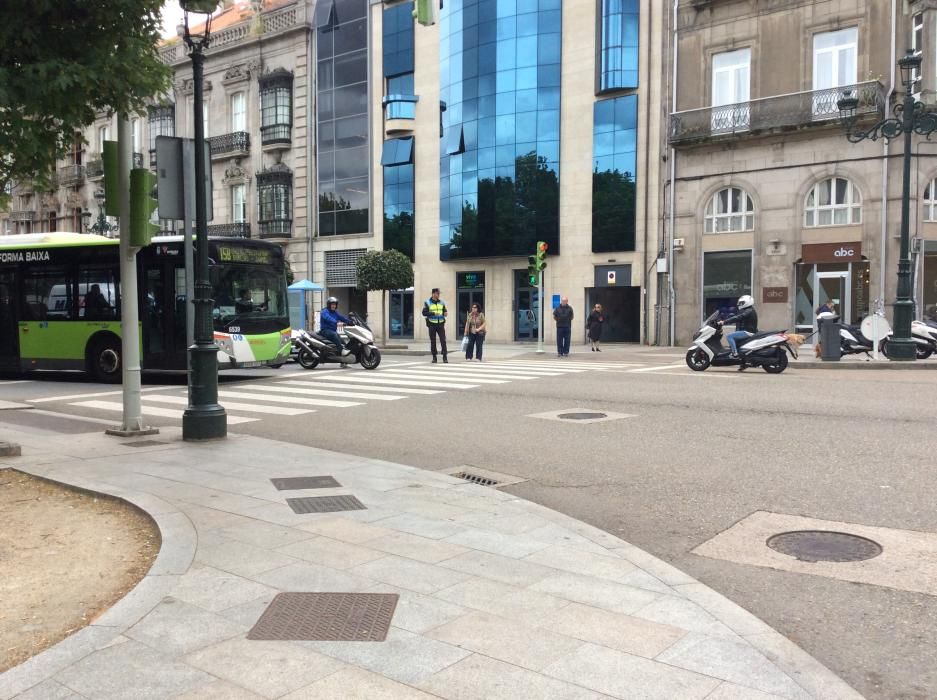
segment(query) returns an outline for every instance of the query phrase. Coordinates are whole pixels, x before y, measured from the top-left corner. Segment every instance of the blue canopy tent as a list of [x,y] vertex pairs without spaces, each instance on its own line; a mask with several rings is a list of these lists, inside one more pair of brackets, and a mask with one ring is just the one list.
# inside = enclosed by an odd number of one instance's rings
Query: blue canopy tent
[[322,285],[312,282],[307,279],[303,279],[288,286],[288,293],[290,316],[290,322],[292,327],[308,330],[307,323],[307,305],[306,294],[309,292],[318,292],[321,294],[325,289]]

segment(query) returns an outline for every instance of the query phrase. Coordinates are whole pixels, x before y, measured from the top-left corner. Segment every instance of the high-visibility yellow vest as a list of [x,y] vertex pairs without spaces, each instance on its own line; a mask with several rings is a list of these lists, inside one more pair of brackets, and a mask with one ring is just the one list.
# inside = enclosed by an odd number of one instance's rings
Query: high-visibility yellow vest
[[446,319],[445,318],[444,313],[446,309],[445,303],[441,300],[434,302],[431,298],[426,301],[428,312],[426,318],[429,323],[438,324],[444,323]]

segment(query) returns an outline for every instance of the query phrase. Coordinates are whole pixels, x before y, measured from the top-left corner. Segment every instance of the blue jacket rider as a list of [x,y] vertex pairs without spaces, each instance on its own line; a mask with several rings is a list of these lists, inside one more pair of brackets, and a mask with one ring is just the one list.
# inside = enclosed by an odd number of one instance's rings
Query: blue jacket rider
[[349,352],[345,349],[337,330],[337,323],[341,323],[353,325],[353,321],[338,312],[338,299],[330,296],[327,300],[327,307],[320,312],[320,329],[319,334],[332,342],[340,350],[344,353]]

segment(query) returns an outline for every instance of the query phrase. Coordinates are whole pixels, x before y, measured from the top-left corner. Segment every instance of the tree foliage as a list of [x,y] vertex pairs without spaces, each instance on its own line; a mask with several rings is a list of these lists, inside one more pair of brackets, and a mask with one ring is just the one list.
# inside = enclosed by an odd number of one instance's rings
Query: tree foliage
[[358,288],[368,291],[404,289],[413,285],[414,276],[412,264],[407,256],[396,250],[373,250],[365,253],[357,259],[357,272]]
[[57,158],[63,157],[74,141],[75,134],[94,121],[98,111],[130,113],[143,111],[147,100],[164,92],[169,86],[170,71],[157,57],[161,26],[160,10],[164,0],[5,0],[0,3],[0,193],[8,183],[29,180],[42,181],[52,173]]

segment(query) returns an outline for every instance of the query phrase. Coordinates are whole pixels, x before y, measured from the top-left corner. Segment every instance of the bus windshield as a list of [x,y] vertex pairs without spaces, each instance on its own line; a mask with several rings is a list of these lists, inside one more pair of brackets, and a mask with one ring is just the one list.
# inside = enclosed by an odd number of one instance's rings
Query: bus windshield
[[[284,292],[285,288],[283,273],[270,266],[260,266],[240,264],[234,265],[218,265],[212,273],[214,302],[213,315],[216,330],[224,331],[233,323],[240,326],[265,325],[265,321],[279,321],[277,329],[288,326],[288,311]],[[241,332],[252,332],[245,329]]]

